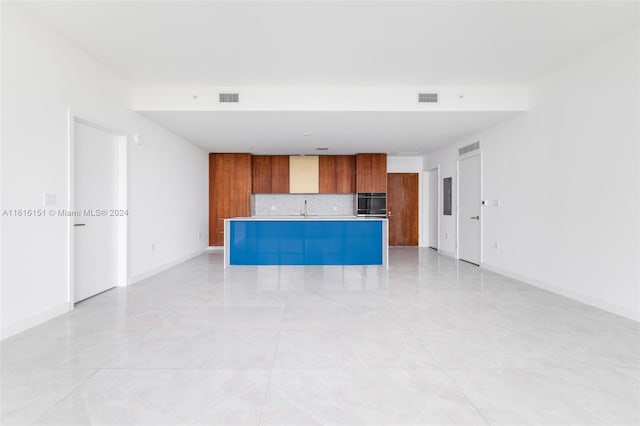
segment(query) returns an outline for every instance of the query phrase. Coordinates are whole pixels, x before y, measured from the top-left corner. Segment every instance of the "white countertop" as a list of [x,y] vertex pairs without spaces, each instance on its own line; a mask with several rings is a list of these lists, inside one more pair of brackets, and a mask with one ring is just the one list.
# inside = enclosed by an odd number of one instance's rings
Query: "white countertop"
[[360,221],[365,220],[377,220],[381,221],[387,219],[383,217],[369,217],[347,216],[309,216],[306,218],[302,216],[254,216],[252,217],[241,217],[226,219],[224,220],[237,221],[249,221],[247,220],[256,221],[345,221],[356,220]]

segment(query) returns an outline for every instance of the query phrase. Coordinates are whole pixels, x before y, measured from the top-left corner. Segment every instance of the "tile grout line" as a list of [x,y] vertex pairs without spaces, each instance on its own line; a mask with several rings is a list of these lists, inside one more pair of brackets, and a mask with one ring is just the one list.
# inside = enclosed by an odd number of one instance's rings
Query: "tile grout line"
[[268,376],[266,385],[261,409],[260,413],[260,417],[258,425],[262,425],[263,423],[264,410],[266,405],[268,393],[270,388],[271,383],[271,379],[277,356],[284,322],[286,308],[286,304],[282,309],[282,314],[280,323],[280,327],[278,330],[278,334],[275,347],[272,361]]
[[486,424],[486,425],[491,426],[491,424],[484,415],[479,409],[471,400],[461,387],[451,376],[446,368],[441,368],[444,373],[449,379],[453,384],[461,393],[467,401],[474,409]]
[[[116,359],[127,350],[124,347],[120,352],[104,365],[102,367],[94,368],[78,368],[68,367],[54,368],[49,370],[64,370],[68,371],[89,370],[95,370],[90,375],[73,387],[66,393],[41,412],[31,425],[36,425],[35,422],[66,398],[97,375],[102,371],[109,370],[108,364]],[[140,340],[149,333],[150,333],[152,329],[148,329],[141,332]],[[121,330],[125,333],[129,332],[131,330]],[[27,370],[34,370],[32,367]]]
[[[284,290],[285,299],[285,306],[278,306],[281,310],[281,316],[279,328],[271,327],[267,330],[259,330],[262,331],[271,331],[271,336],[276,338],[271,366],[267,375],[266,364],[261,375],[265,387],[262,405],[258,410],[257,401],[253,411],[254,418],[259,417],[260,425],[264,420],[264,413],[269,395],[277,394],[283,390],[279,388],[277,380],[274,390],[270,390],[272,375],[278,355],[282,331],[286,334],[291,331],[306,333],[311,332],[326,332],[341,331],[345,329],[341,328],[317,329],[310,328],[292,329],[284,328],[284,319],[291,319],[285,316],[288,309],[292,308],[291,303],[296,302],[290,298],[292,294],[298,294],[294,291],[290,291]],[[188,368],[183,367],[171,368],[162,367],[148,368],[140,366],[138,367],[109,367],[87,368],[54,368],[52,369],[63,369],[67,371],[80,370],[95,370],[74,386],[64,395],[50,406],[46,408],[43,413],[37,415],[41,417],[49,412],[54,407],[74,392],[76,392],[90,380],[94,380],[95,376],[102,372],[112,370],[128,370],[132,371],[157,370],[250,370],[245,367],[238,367],[234,368],[224,367],[202,367]],[[279,367],[291,370],[351,370],[356,371],[362,369],[382,370],[389,369],[414,370],[430,369],[442,371],[464,398],[475,410],[486,425],[491,425],[484,416],[463,390],[461,386],[453,379],[455,370],[462,370],[465,368],[453,368],[448,370],[446,367],[437,366],[421,367],[402,367],[395,365],[384,367],[351,367],[347,366],[335,367],[300,367],[296,368],[284,367]],[[513,328],[509,327],[492,329],[491,327],[478,329],[476,328],[439,328],[427,329],[426,333],[433,332],[449,331],[462,332],[476,332],[480,330],[490,332],[521,331],[530,331],[534,332],[543,331],[571,332],[580,331],[592,331],[623,332],[634,333],[634,335],[639,332],[638,328],[631,327],[617,328],[606,328],[606,322],[604,328],[602,324],[597,324],[598,328],[590,328],[585,329],[568,327],[569,328]],[[384,306],[357,305],[357,307],[366,310],[386,308],[390,308],[395,311],[404,309],[408,307],[415,307],[421,309],[431,308],[429,306],[438,306],[443,304],[439,302],[433,305],[425,306],[414,304],[388,306],[385,302]],[[385,329],[362,327],[350,330],[357,334],[367,330],[374,332],[397,331],[415,332],[422,329],[414,329],[408,326],[408,323],[402,322],[402,327],[391,329]],[[625,365],[623,366],[611,366],[607,367],[599,366],[591,366],[586,368],[587,369],[599,370],[603,369],[608,370],[622,371],[626,370],[637,371],[637,368],[632,365]],[[144,329],[139,337],[142,339],[154,330],[158,330],[162,331],[162,327],[155,324],[148,328]],[[255,328],[229,328],[222,328],[218,330],[212,329],[207,329],[203,332],[218,331],[244,331],[255,330]],[[390,277],[386,288],[381,288],[384,298],[388,301],[392,285]],[[509,367],[502,367],[505,369],[524,370],[549,369],[545,366],[533,367],[524,366],[519,368]],[[232,306],[228,308],[243,308],[247,309],[256,308],[275,308],[275,306],[250,305],[248,306],[241,305],[239,306]],[[246,289],[246,294],[240,292],[239,296],[253,296],[256,290],[260,292],[260,287],[254,289],[252,285]],[[168,310],[167,316],[176,313],[180,313],[183,308],[174,307]],[[585,367],[573,367],[561,366],[551,367],[566,370],[585,369]],[[495,370],[495,367],[467,367],[467,369],[480,370]],[[314,290],[315,286],[305,286],[299,294],[303,294]],[[337,296],[351,295],[344,289],[337,294]],[[561,305],[557,306],[552,304],[555,309],[563,309],[567,306],[573,305]],[[367,286],[358,288],[359,293],[368,291]],[[474,294],[466,292],[465,286],[458,286],[463,293],[462,294]],[[491,298],[499,297],[503,292],[498,290]],[[260,286],[265,283],[258,278],[254,284],[256,283]],[[406,288],[413,288],[421,283],[410,283],[411,287]],[[350,299],[346,299],[349,305],[356,303]],[[456,303],[455,307],[459,308],[465,305]],[[172,297],[170,292],[161,297]],[[309,273],[310,279],[315,279],[314,274]],[[223,305],[214,307],[218,308],[228,309]],[[9,370],[24,370],[20,368],[6,369]],[[485,407],[482,411],[487,411],[487,415],[491,414]],[[123,353],[118,352],[116,359]],[[323,288],[319,287],[320,292],[322,293]],[[202,284],[208,285],[209,283],[203,282]],[[361,269],[360,274],[365,273]],[[333,294],[329,288],[329,294]],[[33,368],[29,368],[25,370],[33,370]],[[200,303],[200,299],[195,301]],[[163,314],[162,319],[166,318]],[[219,270],[214,272],[218,274]],[[53,370],[49,368],[44,370]],[[269,419],[269,412],[268,415],[267,422]],[[462,380],[460,384],[464,384]]]
[[[34,422],[28,424],[34,426],[39,425],[36,423],[41,417],[47,413],[52,409],[58,404],[94,377],[104,369],[99,368],[95,369],[93,373],[76,385],[74,386],[66,393],[50,405],[45,409],[35,418]],[[92,370],[91,368],[86,370]],[[65,370],[70,370],[69,368]]]

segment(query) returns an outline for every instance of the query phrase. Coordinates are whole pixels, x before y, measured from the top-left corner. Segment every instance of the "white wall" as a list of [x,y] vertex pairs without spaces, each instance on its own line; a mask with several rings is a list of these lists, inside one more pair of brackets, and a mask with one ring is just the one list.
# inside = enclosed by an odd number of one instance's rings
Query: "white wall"
[[[639,177],[640,105],[639,33],[638,28],[600,46],[530,85],[530,111],[426,156],[426,169],[441,165],[441,177],[456,176],[457,148],[479,140],[482,147],[484,200],[500,200],[500,207],[483,207],[483,266],[552,290],[631,318],[640,319],[639,268]],[[442,217],[440,248],[455,252],[455,217]],[[494,248],[494,242],[501,244],[498,252]]]
[[425,246],[438,249],[439,231],[438,221],[440,213],[439,194],[438,188],[439,184],[438,169],[436,168],[423,173],[423,199],[426,204],[423,210],[423,229],[425,234]]
[[[42,209],[44,192],[57,194],[57,208],[65,208],[68,202],[67,179],[67,110],[119,129],[129,135],[138,132],[145,143],[141,146],[129,145],[130,250],[130,274],[138,276],[202,250],[206,246],[207,224],[207,159],[206,153],[131,112],[132,96],[127,85],[107,69],[34,18],[19,5],[2,3],[2,121],[1,196],[3,209]],[[67,237],[67,221],[60,217],[2,217],[1,317],[3,338],[68,310]],[[152,241],[159,245],[156,253],[148,249]],[[198,240],[197,232],[202,232],[202,240]]]
[[387,156],[387,173],[421,173],[423,168],[423,164],[424,160],[422,156]]
[[[129,208],[130,212],[129,233],[129,275],[132,283],[199,253],[208,246],[208,153],[178,137],[145,118],[136,114],[135,128],[140,134],[142,145],[131,144],[129,151]],[[151,244],[154,244],[155,250],[151,252]]]
[[462,143],[449,146],[432,153],[425,156],[425,170],[433,169],[439,166],[439,177],[438,188],[440,196],[440,205],[442,205],[443,187],[443,179],[449,177],[453,177],[454,181],[454,188],[452,209],[454,215],[442,215],[442,208],[439,208],[440,222],[440,230],[438,251],[451,256],[456,256],[456,218],[455,213],[457,208],[455,190],[457,161],[458,155],[457,148]]

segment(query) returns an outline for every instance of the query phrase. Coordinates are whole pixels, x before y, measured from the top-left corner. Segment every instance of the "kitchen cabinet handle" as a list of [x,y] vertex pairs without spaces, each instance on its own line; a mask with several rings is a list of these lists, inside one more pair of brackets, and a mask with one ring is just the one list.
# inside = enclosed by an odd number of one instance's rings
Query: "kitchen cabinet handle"
[[479,220],[480,218],[480,216],[473,216],[469,218],[472,219]]
[[87,225],[83,223],[82,223],[78,224],[74,224],[74,227],[83,227]]

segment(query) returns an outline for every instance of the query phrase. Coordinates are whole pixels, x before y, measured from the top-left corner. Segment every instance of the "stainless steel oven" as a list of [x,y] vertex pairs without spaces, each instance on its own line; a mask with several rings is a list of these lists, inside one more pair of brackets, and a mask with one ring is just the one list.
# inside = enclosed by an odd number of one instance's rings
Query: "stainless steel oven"
[[357,193],[356,210],[356,214],[359,216],[377,216],[386,217],[386,193],[375,193],[370,192],[366,193]]

